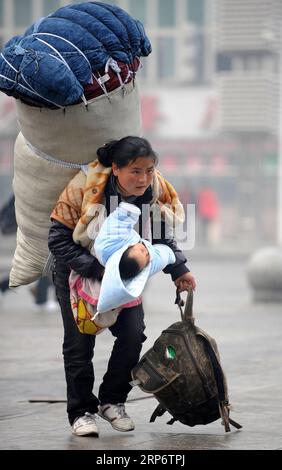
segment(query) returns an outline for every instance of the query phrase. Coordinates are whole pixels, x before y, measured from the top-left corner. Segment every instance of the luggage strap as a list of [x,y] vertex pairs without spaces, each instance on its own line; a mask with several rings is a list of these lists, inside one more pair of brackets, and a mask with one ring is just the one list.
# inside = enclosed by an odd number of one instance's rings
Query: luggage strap
[[225,432],[230,432],[230,425],[234,426],[237,429],[241,429],[242,427],[240,424],[233,420],[229,417],[229,406],[222,402],[219,402],[219,409],[222,420],[222,425],[224,426],[225,430]]
[[161,416],[167,411],[159,404],[156,408],[151,416],[150,421],[150,422],[154,422],[156,418]]

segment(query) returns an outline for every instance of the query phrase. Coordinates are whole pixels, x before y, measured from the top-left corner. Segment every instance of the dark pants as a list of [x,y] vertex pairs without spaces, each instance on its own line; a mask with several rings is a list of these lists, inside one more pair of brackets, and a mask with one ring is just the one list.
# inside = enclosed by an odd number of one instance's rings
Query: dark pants
[[8,290],[9,290],[9,278],[7,278],[3,279],[0,283],[0,291],[4,293],[5,292]]
[[46,303],[47,302],[48,292],[48,288],[52,285],[51,282],[48,277],[41,277],[38,281],[35,287],[35,303],[38,305],[42,305]]
[[72,424],[75,418],[83,415],[87,411],[91,413],[97,412],[98,404],[114,403],[124,403],[130,391],[131,371],[138,361],[142,345],[146,338],[143,332],[145,328],[144,321],[144,314],[142,305],[122,310],[115,324],[109,328],[112,334],[116,338],[108,364],[108,368],[99,390],[98,398],[93,394],[94,372],[92,361],[96,336],[92,335],[81,334],[75,323],[70,305],[68,279],[69,272],[61,270],[57,264],[53,276],[57,298],[60,304],[64,327],[64,336],[63,351],[65,371],[67,386],[67,408],[70,424]]

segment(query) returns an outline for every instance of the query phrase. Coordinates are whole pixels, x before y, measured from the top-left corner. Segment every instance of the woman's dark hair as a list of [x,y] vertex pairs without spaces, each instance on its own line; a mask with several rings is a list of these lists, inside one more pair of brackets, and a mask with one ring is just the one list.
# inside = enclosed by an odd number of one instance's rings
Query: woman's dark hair
[[135,258],[129,257],[129,254],[130,246],[123,254],[120,260],[119,267],[119,268],[121,279],[126,280],[134,277],[138,275],[141,270],[139,265]]
[[151,157],[156,165],[158,162],[158,158],[156,154],[147,140],[143,138],[135,136],[128,136],[118,140],[113,140],[106,144],[102,147],[98,148],[97,153],[98,159],[101,164],[106,167],[111,167],[114,162],[118,168],[122,168],[127,166],[130,162],[134,162],[138,157]]

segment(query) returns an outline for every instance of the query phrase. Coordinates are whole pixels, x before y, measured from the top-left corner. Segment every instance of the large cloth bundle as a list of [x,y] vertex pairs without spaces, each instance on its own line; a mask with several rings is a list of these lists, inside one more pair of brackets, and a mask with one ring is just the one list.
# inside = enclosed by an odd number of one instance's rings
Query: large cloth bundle
[[14,178],[13,185],[16,201],[16,214],[18,226],[17,245],[10,275],[10,286],[14,287],[32,282],[41,276],[48,256],[48,247],[47,243],[51,212],[61,192],[73,176],[81,169],[81,165],[88,163],[96,158],[96,149],[110,139],[119,139],[128,134],[139,135],[141,129],[138,92],[136,83],[131,82],[126,87],[126,95],[122,90],[118,89],[110,93],[110,101],[104,96],[96,98],[89,103],[87,108],[82,104],[71,106],[64,111],[32,107],[18,101],[18,113],[20,126],[22,130],[16,140],[14,158]]
[[33,282],[41,276],[48,256],[47,243],[51,212],[59,195],[67,184],[83,165],[95,160],[97,148],[113,139],[119,139],[127,135],[141,135],[139,92],[135,78],[136,68],[140,56],[147,56],[151,51],[150,42],[146,36],[142,24],[118,7],[98,2],[86,2],[76,5],[68,5],[41,19],[29,28],[24,35],[13,38],[5,45],[0,57],[0,90],[17,98],[17,112],[20,131],[15,146],[14,178],[13,182],[18,229],[17,244],[10,276],[10,286],[15,287]]

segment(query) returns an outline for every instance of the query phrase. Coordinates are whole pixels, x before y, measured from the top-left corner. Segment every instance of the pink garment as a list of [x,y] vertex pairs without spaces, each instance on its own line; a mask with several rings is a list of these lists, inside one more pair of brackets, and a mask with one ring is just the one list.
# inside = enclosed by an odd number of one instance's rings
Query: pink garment
[[[70,295],[72,299],[74,298],[78,299],[79,297],[85,300],[93,306],[97,306],[100,291],[101,283],[98,281],[91,278],[84,278],[72,270],[70,274],[69,279]],[[130,307],[138,305],[142,303],[142,297],[140,296],[135,299],[119,307],[120,309],[126,308],[130,308]]]

